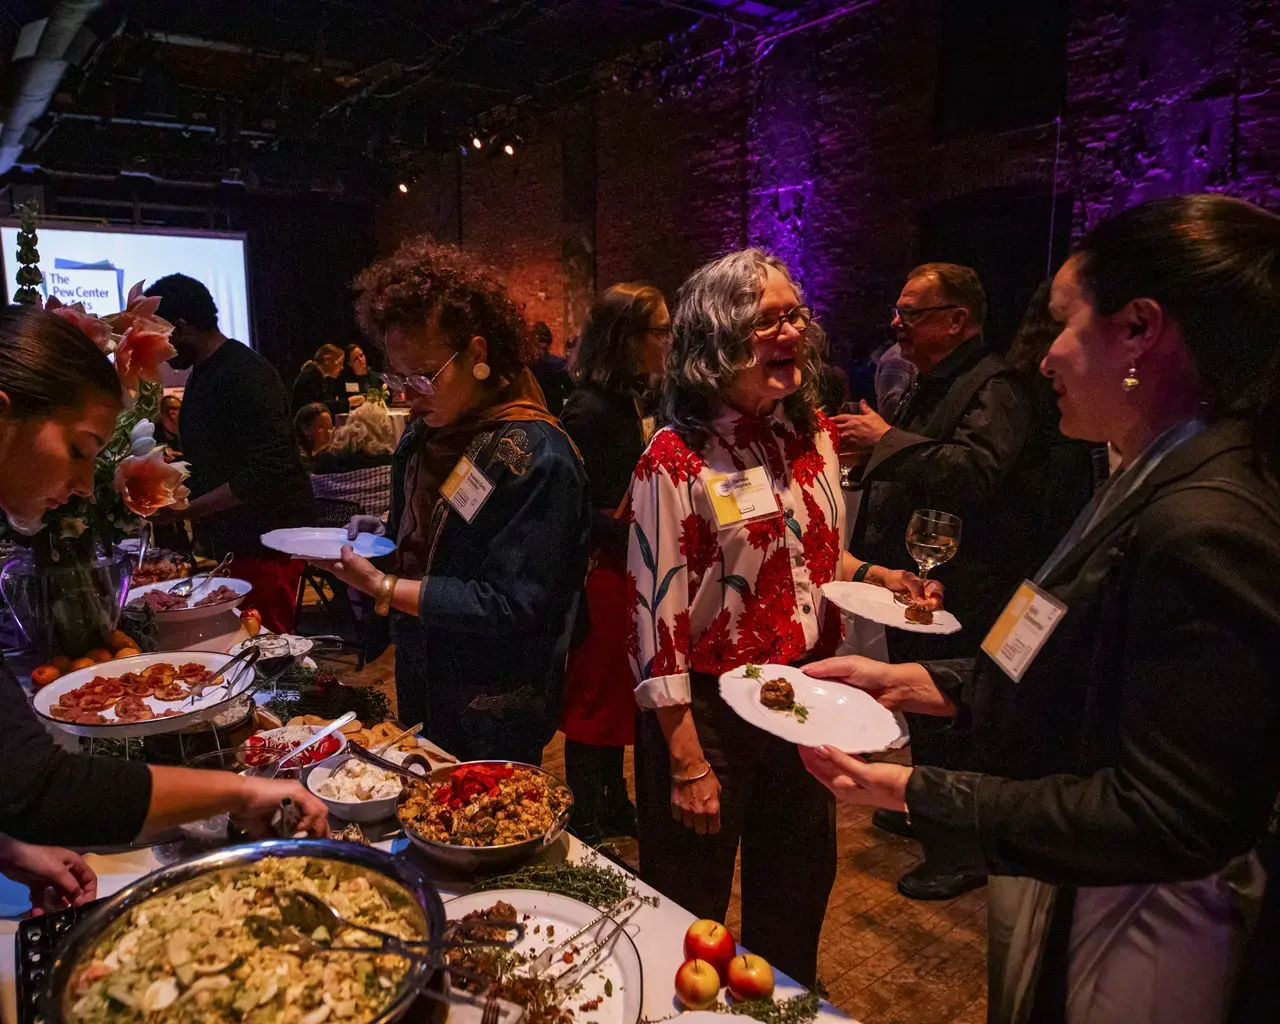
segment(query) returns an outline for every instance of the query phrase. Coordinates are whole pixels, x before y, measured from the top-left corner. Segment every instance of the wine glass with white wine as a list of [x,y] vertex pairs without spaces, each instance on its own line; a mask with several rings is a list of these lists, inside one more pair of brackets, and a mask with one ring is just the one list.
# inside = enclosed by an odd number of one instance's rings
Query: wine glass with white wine
[[[949,561],[957,552],[961,538],[962,522],[959,517],[949,513],[927,509],[914,511],[906,531],[906,546],[909,553],[918,566],[921,579],[925,580],[932,569]],[[903,595],[895,595],[901,600]]]

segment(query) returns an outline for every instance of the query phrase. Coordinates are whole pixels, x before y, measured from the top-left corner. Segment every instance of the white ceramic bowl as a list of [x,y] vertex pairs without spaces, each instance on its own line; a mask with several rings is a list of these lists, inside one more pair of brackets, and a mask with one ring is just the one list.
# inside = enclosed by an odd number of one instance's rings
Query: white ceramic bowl
[[[186,621],[211,617],[236,609],[253,588],[248,581],[232,578],[217,578],[204,585],[198,580],[196,586],[202,588],[194,594],[194,601],[198,601],[223,585],[236,592],[236,598],[201,607],[190,606],[185,608],[154,612],[157,620],[163,622]],[[126,599],[126,605],[138,600],[151,591],[166,592],[186,580],[179,579],[164,581],[130,589]]]
[[[285,771],[302,771],[318,763],[306,760],[313,751],[309,751],[285,765]],[[254,734],[262,737],[269,743],[278,742],[282,747],[285,743],[283,736],[291,727],[262,731]],[[328,757],[330,758],[339,757],[347,748],[347,737],[339,731],[332,736],[339,741],[339,749]],[[236,756],[239,761],[246,764],[245,754],[250,751],[249,741],[246,741],[239,749]],[[323,730],[327,726],[300,726],[311,730],[312,736]]]
[[[352,758],[340,753],[318,763],[311,768],[305,779],[305,783],[310,791],[325,804],[332,814],[344,821],[366,823],[381,821],[394,817],[403,786],[392,796],[374,800],[338,800],[319,793],[321,785]],[[395,752],[388,752],[388,757]]]

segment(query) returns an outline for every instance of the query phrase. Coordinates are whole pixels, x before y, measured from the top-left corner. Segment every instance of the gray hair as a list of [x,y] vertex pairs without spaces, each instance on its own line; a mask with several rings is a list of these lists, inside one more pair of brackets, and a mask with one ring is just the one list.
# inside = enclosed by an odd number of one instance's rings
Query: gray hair
[[[803,301],[803,294],[784,262],[761,248],[751,248],[726,255],[697,269],[682,286],[672,320],[673,342],[667,356],[663,403],[664,420],[696,451],[704,447],[711,437],[711,424],[736,378],[756,360],[749,340],[757,324],[767,267],[774,268],[794,287],[798,300]],[[801,388],[783,400],[784,410],[800,432],[809,433],[816,429],[817,384],[821,362],[806,336],[802,351],[804,357]]]
[[365,402],[351,411],[345,424],[335,431],[330,450],[347,455],[359,454],[382,455],[394,452],[394,430],[386,404],[366,398]]

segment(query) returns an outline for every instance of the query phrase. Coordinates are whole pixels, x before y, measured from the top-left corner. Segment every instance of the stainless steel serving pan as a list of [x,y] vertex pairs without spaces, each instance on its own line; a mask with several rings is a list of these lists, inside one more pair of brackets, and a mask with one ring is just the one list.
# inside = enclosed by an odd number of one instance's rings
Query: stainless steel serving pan
[[[376,848],[329,840],[269,840],[220,850],[158,870],[123,889],[73,928],[48,974],[41,1005],[43,1019],[51,1024],[68,1024],[75,996],[70,987],[77,964],[114,927],[122,925],[130,910],[153,897],[217,873],[248,865],[267,858],[296,857],[335,862],[359,868],[382,878],[391,889],[420,910],[422,936],[434,942],[444,942],[448,921],[438,890],[408,858],[398,858]],[[420,992],[432,983],[438,967],[424,961],[413,961],[388,1007],[368,1024],[387,1024],[400,1018]]]

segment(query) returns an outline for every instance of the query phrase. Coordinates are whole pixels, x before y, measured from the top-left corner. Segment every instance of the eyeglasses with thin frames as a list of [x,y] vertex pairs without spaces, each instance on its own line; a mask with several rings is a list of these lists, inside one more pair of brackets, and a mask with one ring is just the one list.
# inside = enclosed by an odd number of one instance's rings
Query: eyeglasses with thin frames
[[891,311],[894,317],[908,323],[913,319],[932,312],[960,308],[957,304],[946,304],[926,307],[912,307],[892,306]]
[[435,381],[444,370],[456,357],[456,352],[429,377],[421,374],[402,375],[391,372],[384,372],[380,375],[382,380],[392,391],[403,392],[411,389],[424,396],[429,396],[436,393]]
[[789,324],[798,331],[803,332],[813,320],[813,313],[811,308],[803,305],[798,305],[779,316],[776,322],[756,326],[753,332],[758,339],[768,341],[779,336],[784,324]]

